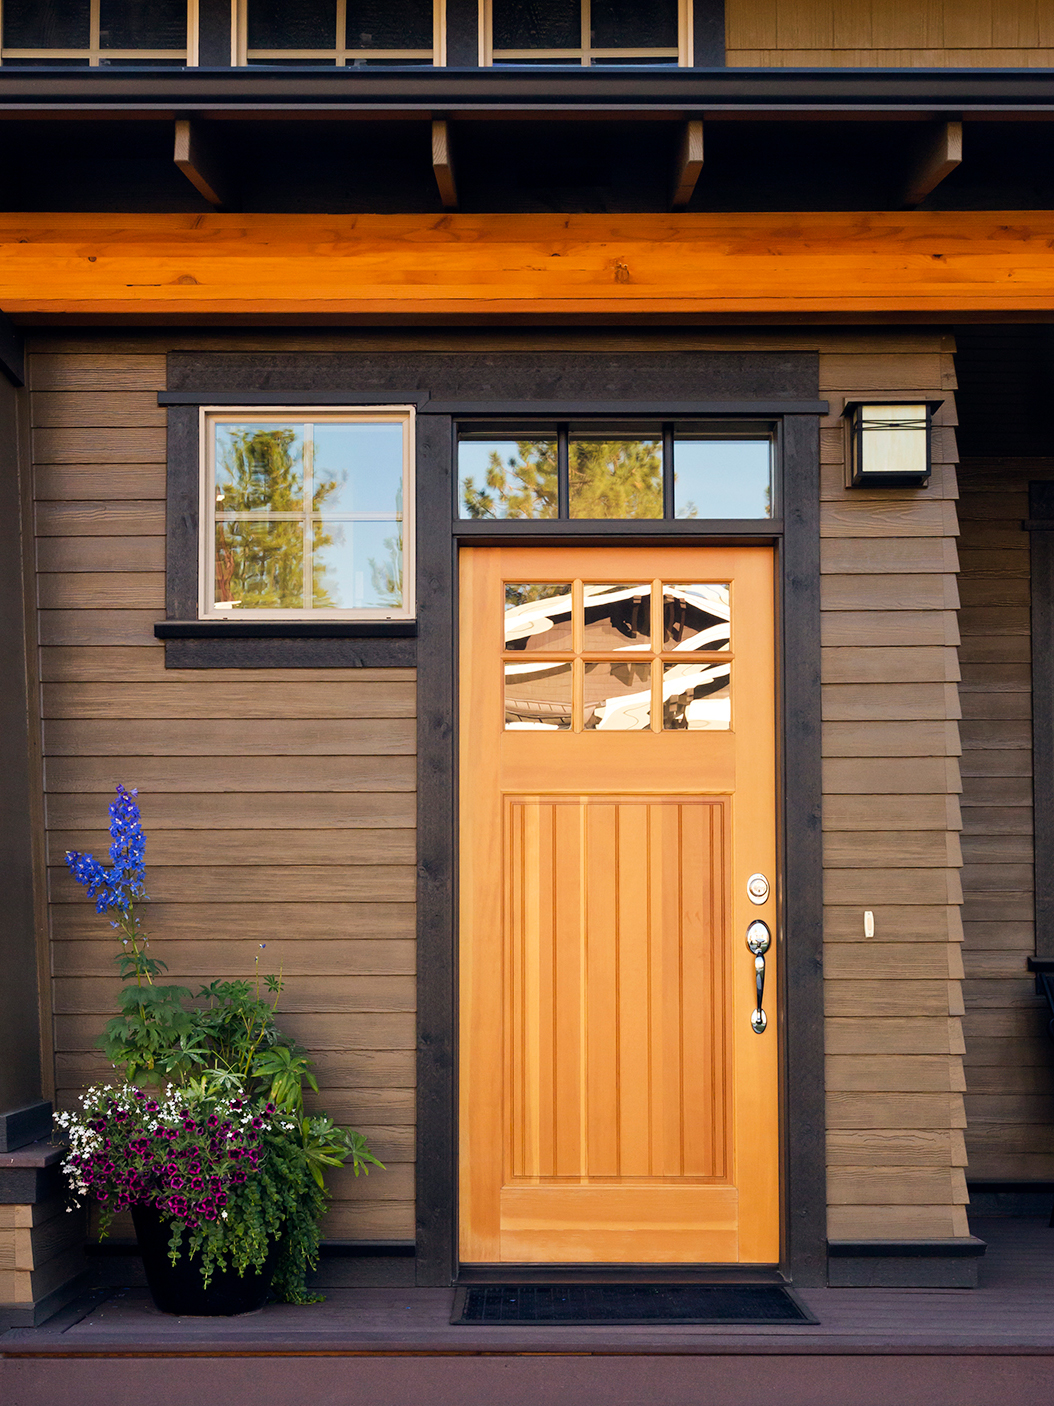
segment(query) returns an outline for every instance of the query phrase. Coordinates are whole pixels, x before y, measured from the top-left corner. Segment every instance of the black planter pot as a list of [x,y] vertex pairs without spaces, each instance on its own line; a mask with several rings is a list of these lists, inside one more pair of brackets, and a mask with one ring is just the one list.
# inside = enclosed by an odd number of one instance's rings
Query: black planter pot
[[174,1265],[168,1256],[170,1221],[152,1206],[134,1206],[132,1215],[144,1266],[148,1286],[157,1308],[162,1312],[182,1316],[232,1316],[255,1311],[266,1303],[277,1256],[278,1242],[273,1242],[262,1270],[249,1270],[242,1276],[232,1269],[214,1273],[206,1289],[203,1284],[199,1258],[191,1259],[184,1250]]

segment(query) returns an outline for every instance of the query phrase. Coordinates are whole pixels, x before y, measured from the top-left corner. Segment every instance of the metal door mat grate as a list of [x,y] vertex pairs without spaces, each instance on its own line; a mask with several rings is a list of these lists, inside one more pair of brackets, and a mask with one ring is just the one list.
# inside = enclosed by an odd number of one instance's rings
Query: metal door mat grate
[[655,1324],[810,1324],[818,1322],[788,1289],[778,1285],[735,1284],[583,1284],[573,1285],[470,1286],[456,1290],[451,1323],[461,1325],[510,1324],[640,1325]]

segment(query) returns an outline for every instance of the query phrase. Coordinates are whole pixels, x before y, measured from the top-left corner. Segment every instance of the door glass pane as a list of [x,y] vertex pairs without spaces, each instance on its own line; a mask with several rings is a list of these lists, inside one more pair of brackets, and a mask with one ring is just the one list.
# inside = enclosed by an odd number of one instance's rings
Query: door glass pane
[[493,0],[493,46],[498,49],[563,48],[581,48],[581,0]]
[[676,47],[678,43],[678,0],[650,0],[644,5],[640,0],[591,0],[592,45],[597,48],[649,48]]
[[505,583],[504,647],[509,650],[564,651],[572,647],[572,593],[570,583]]
[[187,42],[187,0],[100,0],[100,47],[104,49],[155,49],[185,49]]
[[665,664],[663,679],[663,730],[730,730],[730,662],[720,662],[712,664]]
[[292,5],[289,0],[248,0],[247,28],[248,48],[253,49],[291,48],[296,49],[336,49],[336,0],[298,0]]
[[268,511],[273,512],[301,511],[303,507],[303,433],[300,425],[220,424],[216,428],[216,512]]
[[663,517],[662,484],[662,439],[608,439],[572,435],[569,445],[569,502],[571,518],[611,519],[650,519]]
[[462,439],[459,443],[459,515],[464,518],[485,519],[556,519],[558,508],[557,460],[557,440],[554,434],[522,439]]
[[727,583],[666,584],[663,589],[664,649],[680,651],[703,650],[713,651],[726,650],[730,647],[730,591]]
[[239,521],[216,523],[215,603],[217,608],[263,609],[298,609],[303,607],[304,553],[303,527],[300,521]]
[[3,7],[3,43],[6,48],[87,48],[90,40],[90,0],[5,0]]
[[651,665],[618,661],[584,664],[584,729],[589,730],[635,731],[650,729],[651,705]]
[[367,609],[401,608],[403,603],[403,557],[402,524],[397,521],[355,521],[315,518],[312,524],[313,550],[312,556],[313,608]]
[[680,518],[768,518],[772,515],[771,472],[771,442],[767,440],[732,440],[708,439],[677,434],[674,449],[675,488],[675,517]]
[[584,650],[589,651],[649,650],[651,637],[650,618],[651,585],[605,585],[584,585]]
[[433,0],[348,0],[346,12],[347,48],[379,48],[409,49],[433,48]]
[[402,515],[403,479],[403,426],[399,424],[321,424],[314,424],[313,508],[315,512]]
[[505,726],[507,730],[569,730],[572,724],[573,668],[571,663],[524,663],[505,664]]

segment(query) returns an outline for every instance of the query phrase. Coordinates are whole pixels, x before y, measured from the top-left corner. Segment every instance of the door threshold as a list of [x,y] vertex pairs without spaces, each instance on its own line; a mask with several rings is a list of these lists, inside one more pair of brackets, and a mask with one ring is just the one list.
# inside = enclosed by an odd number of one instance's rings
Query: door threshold
[[504,1264],[460,1264],[454,1280],[455,1286],[487,1284],[660,1283],[744,1283],[785,1285],[791,1281],[776,1265],[734,1264],[566,1264]]

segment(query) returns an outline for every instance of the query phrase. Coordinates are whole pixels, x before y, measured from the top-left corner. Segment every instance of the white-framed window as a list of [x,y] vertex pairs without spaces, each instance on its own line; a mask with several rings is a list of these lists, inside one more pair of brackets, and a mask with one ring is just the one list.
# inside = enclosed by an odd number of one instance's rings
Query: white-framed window
[[0,7],[0,62],[8,66],[35,67],[45,66],[76,67],[148,65],[174,67],[195,66],[198,61],[198,0],[2,0]]
[[587,66],[650,65],[692,66],[693,60],[692,0],[548,0],[482,0],[480,11],[480,48],[484,65],[562,64]]
[[202,619],[326,619],[395,620],[413,618],[413,407],[385,407],[340,411],[329,409],[203,409],[201,425],[200,584],[199,615]]
[[294,0],[237,0],[234,65],[316,64],[351,67],[417,64],[445,66],[445,0]]

